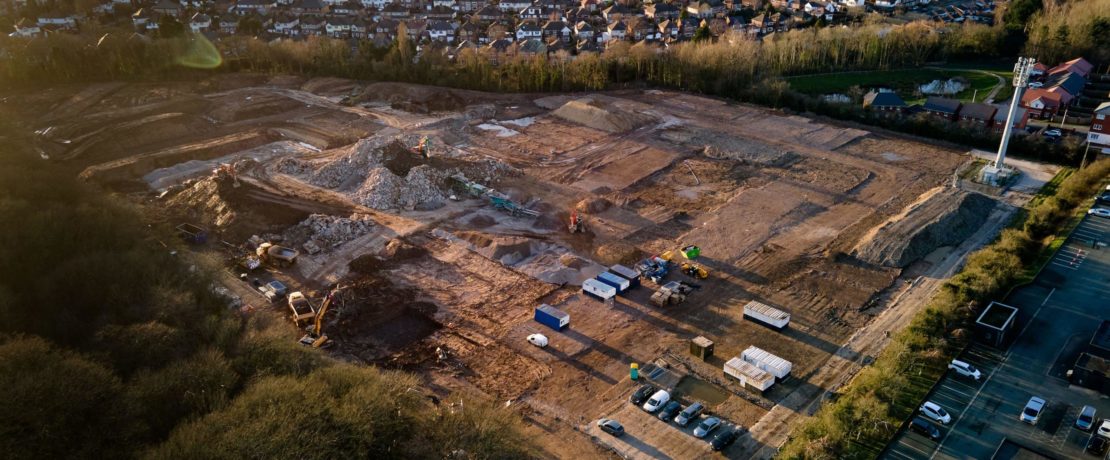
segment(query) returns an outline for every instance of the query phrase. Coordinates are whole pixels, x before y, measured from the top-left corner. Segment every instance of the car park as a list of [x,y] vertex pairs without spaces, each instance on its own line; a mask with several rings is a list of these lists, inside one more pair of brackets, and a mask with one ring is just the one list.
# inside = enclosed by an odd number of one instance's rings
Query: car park
[[658,418],[662,420],[667,421],[671,419],[682,409],[681,404],[677,401],[672,401],[669,402],[659,411]]
[[1110,218],[1110,209],[1102,208],[1093,208],[1088,211],[1088,214],[1104,218]]
[[1075,422],[1075,427],[1083,431],[1090,431],[1094,425],[1096,412],[1094,407],[1087,405],[1082,408]]
[[1110,440],[1100,436],[1091,436],[1086,445],[1085,450],[1088,454],[1096,455],[1100,457],[1106,454],[1107,451],[1110,446]]
[[964,377],[970,378],[976,381],[980,380],[981,376],[981,372],[966,362],[954,359],[949,363],[948,368],[957,374]]
[[645,402],[657,389],[650,384],[645,384],[638,389],[630,396],[629,401],[633,404],[639,405]]
[[675,423],[680,426],[687,426],[691,420],[696,420],[704,410],[704,406],[700,402],[695,402],[687,407],[674,418]]
[[527,337],[527,341],[532,344],[538,347],[543,348],[547,346],[549,342],[548,338],[542,334],[532,334]]
[[933,440],[939,440],[941,436],[941,432],[937,426],[923,417],[919,416],[915,416],[911,421],[910,425],[910,429],[918,433],[928,437]]
[[1046,403],[1044,399],[1036,396],[1032,396],[1025,406],[1020,415],[1020,420],[1027,423],[1035,425],[1039,419],[1040,416]]
[[718,428],[721,424],[721,420],[716,417],[708,417],[701,422],[693,431],[693,435],[698,438],[704,438],[711,432]]
[[614,436],[618,437],[624,434],[624,427],[620,423],[616,421],[611,419],[606,419],[604,418],[597,421],[597,425],[601,430]]
[[648,401],[643,404],[642,408],[647,412],[652,413],[658,410],[670,400],[670,394],[664,390],[659,390],[650,397]]
[[709,443],[714,451],[719,451],[729,446],[739,437],[741,430],[739,427],[726,427],[725,429],[721,430],[715,435],[712,438]]
[[920,413],[926,417],[942,424],[948,424],[951,420],[951,415],[937,404],[927,400],[919,409]]

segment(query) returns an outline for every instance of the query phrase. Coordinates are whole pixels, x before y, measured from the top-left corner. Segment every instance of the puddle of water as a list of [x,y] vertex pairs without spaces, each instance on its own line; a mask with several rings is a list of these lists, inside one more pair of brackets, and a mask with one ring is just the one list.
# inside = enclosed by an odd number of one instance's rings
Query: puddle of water
[[726,401],[729,397],[729,393],[717,386],[692,376],[688,375],[681,378],[675,388],[675,393],[679,395],[704,402],[709,407],[714,407]]

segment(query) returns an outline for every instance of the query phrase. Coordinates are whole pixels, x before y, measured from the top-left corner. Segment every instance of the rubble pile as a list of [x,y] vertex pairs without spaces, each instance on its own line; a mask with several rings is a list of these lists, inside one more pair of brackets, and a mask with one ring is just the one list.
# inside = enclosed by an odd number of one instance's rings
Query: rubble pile
[[222,195],[229,192],[232,185],[233,180],[217,174],[205,178],[188,181],[182,184],[180,192],[174,195],[168,199],[167,206],[179,209],[186,209],[198,219],[203,218],[210,222],[217,227],[224,227],[230,224],[236,217],[236,213]]
[[364,182],[354,193],[354,198],[356,202],[373,209],[382,210],[398,209],[403,210],[412,210],[442,203],[444,197],[437,184],[443,180],[443,174],[426,165],[421,165],[411,169],[406,177],[402,178],[394,174],[384,167],[377,167],[370,170]]
[[355,213],[348,217],[344,217],[320,214],[312,214],[306,219],[287,231],[285,237],[291,241],[305,241],[302,247],[310,254],[320,250],[335,247],[360,237],[372,231],[376,224],[369,215]]

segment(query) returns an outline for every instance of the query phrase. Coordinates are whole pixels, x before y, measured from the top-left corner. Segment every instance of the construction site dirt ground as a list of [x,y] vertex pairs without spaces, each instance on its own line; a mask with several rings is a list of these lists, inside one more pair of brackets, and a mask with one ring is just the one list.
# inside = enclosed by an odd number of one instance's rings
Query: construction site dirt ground
[[[651,90],[568,95],[494,94],[401,84],[254,75],[221,75],[201,82],[104,83],[1,96],[0,114],[23,121],[24,136],[4,140],[34,151],[44,162],[140,202],[154,224],[192,223],[209,229],[209,242],[192,251],[227,262],[226,285],[251,309],[285,310],[281,303],[268,304],[237,276],[252,239],[292,245],[302,253],[292,268],[260,268],[247,279],[278,279],[317,302],[337,283],[343,287],[323,325],[338,358],[415,371],[440,398],[462,393],[500,400],[527,419],[547,457],[577,458],[613,455],[685,458],[710,455],[704,443],[658,420],[629,420],[629,437],[619,447],[592,425],[600,417],[627,413],[631,362],[666,369],[654,379],[685,401],[704,401],[711,413],[751,431],[723,453],[732,458],[766,457],[784,441],[789,429],[841,384],[885,344],[883,333],[860,333],[900,300],[916,299],[897,315],[907,318],[928,296],[906,294],[923,276],[948,277],[967,252],[992,238],[1013,208],[1003,203],[953,225],[958,205],[917,206],[952,181],[953,172],[970,158],[965,152],[684,93]],[[608,304],[583,296],[579,285],[614,263],[628,264],[688,244],[702,247],[697,263],[711,274],[684,303],[660,309],[647,301],[656,286],[649,282]],[[723,375],[722,364],[753,344],[793,363],[792,376],[760,394]],[[857,258],[858,248],[874,239],[913,240],[908,254],[930,254],[906,266],[884,266]],[[791,325],[780,333],[743,319],[742,306],[755,299],[791,313]],[[558,333],[532,320],[535,306],[548,303],[570,314],[570,327]],[[949,225],[971,227],[963,242],[903,233],[930,226],[936,235]],[[715,355],[704,362],[688,354],[689,340],[699,335],[715,341]],[[585,220],[585,233],[569,234],[566,224],[573,211]],[[524,339],[535,332],[551,338],[547,348],[535,348]],[[493,196],[506,200],[513,215],[490,204]],[[899,225],[890,219],[919,219],[922,225]],[[497,191],[478,197],[474,183]],[[690,280],[676,270],[667,279]],[[303,334],[290,327],[290,341]]]

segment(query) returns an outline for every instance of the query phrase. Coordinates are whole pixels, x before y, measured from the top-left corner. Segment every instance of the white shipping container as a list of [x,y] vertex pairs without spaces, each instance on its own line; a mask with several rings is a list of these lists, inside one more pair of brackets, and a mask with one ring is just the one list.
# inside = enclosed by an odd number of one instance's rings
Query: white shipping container
[[755,346],[752,346],[742,352],[741,357],[743,360],[773,375],[780,380],[788,376],[792,368],[792,363],[770,353]]
[[582,287],[583,292],[589,294],[602,300],[607,300],[616,296],[617,292],[615,288],[592,278],[583,282]]
[[735,377],[744,385],[761,391],[765,391],[775,383],[775,377],[769,373],[760,369],[753,365],[744,361],[739,357],[734,357],[724,364],[724,370],[725,374]]
[[790,314],[783,311],[757,301],[752,301],[744,306],[744,316],[751,318],[779,329],[786,327],[790,320]]

